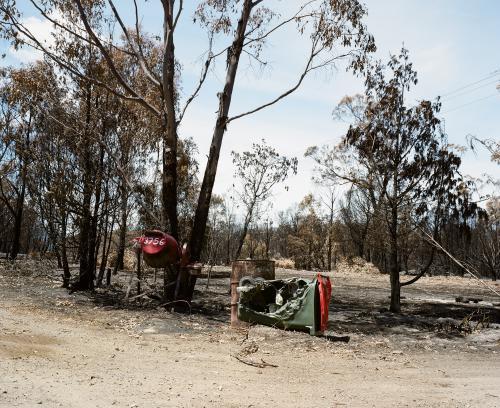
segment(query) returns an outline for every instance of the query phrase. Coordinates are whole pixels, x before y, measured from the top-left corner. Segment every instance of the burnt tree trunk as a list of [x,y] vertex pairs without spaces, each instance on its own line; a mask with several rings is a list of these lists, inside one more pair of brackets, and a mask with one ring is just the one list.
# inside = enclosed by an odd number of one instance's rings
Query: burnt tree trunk
[[391,294],[390,311],[395,313],[399,313],[401,308],[400,301],[400,280],[398,262],[397,245],[391,238],[390,263],[390,274]]
[[63,211],[62,218],[60,240],[60,246],[61,260],[63,272],[63,287],[68,289],[71,277],[68,260],[67,253],[66,243],[67,227],[67,214]]
[[16,259],[20,249],[20,243],[23,214],[24,205],[26,189],[26,177],[27,176],[23,175],[21,189],[16,201],[15,216],[14,223],[13,238],[12,245],[9,258],[13,260]]
[[98,288],[102,283],[102,281],[107,262],[107,255],[106,250],[108,238],[108,233],[112,236],[112,228],[110,231],[109,208],[110,205],[109,200],[109,186],[107,181],[105,186],[104,201],[103,217],[102,224],[103,222],[102,240],[102,248],[100,264],[96,285]]
[[231,241],[232,229],[231,224],[232,223],[228,222],[228,228],[226,240],[226,265],[229,265],[231,261]]
[[[101,197],[102,187],[103,166],[104,156],[104,147],[101,143],[100,151],[99,164],[95,186],[96,188],[94,197],[94,205],[93,212],[91,216],[89,240],[88,257],[88,263],[90,271],[92,283],[92,289],[94,285],[96,266],[96,253],[99,245],[97,233],[99,216],[99,210]],[[106,130],[103,128],[103,137]]]
[[224,134],[225,134],[228,116],[237,70],[245,39],[245,34],[251,11],[255,4],[250,0],[244,0],[241,15],[237,27],[232,45],[228,48],[226,77],[223,91],[219,95],[219,109],[211,144],[207,163],[200,191],[193,227],[191,234],[189,249],[190,247],[191,260],[196,261],[200,259],[206,227],[212,193],[216,175],[221,147]]
[[27,155],[29,151],[31,126],[31,112],[28,121],[27,133],[26,134],[26,139],[22,147],[21,158],[21,167],[20,171],[21,181],[21,188],[17,197],[14,218],[14,222],[13,239],[10,254],[10,259],[15,260],[20,250],[20,242],[22,225],[24,205],[26,191],[28,170],[27,172],[28,160]]
[[243,230],[241,234],[238,242],[238,246],[236,251],[234,259],[239,259],[244,243],[252,217],[253,213],[253,204],[249,209],[244,221]]
[[[396,199],[393,200],[391,207],[390,232],[390,284],[391,288],[390,311],[395,313],[399,313],[401,309],[400,298],[400,285],[398,243],[398,213]],[[395,198],[396,194],[394,194]]]
[[124,267],[124,260],[125,246],[127,226],[128,195],[128,192],[125,181],[123,180],[120,187],[120,194],[121,198],[120,207],[120,215],[121,219],[120,223],[119,238],[116,261],[114,268],[114,274],[116,274],[118,270],[122,270]]
[[92,289],[93,286],[91,272],[91,265],[89,265],[89,241],[91,225],[91,212],[90,208],[92,193],[89,177],[85,177],[83,195],[82,212],[80,222],[79,247],[79,260],[80,264],[79,269],[79,281],[78,288],[83,290]]
[[92,217],[91,208],[91,203],[93,192],[93,175],[92,156],[90,138],[88,134],[90,131],[91,109],[91,85],[88,84],[86,88],[86,115],[85,128],[82,152],[83,182],[83,196],[81,210],[79,245],[79,260],[80,264],[79,271],[79,281],[77,285],[71,289],[76,290],[89,290],[93,289],[93,282],[92,263],[88,263],[91,258],[89,256],[89,249],[91,230]]
[[163,148],[163,166],[162,189],[163,218],[164,228],[169,227],[170,233],[174,238],[178,240],[177,198],[177,141],[178,143],[176,110],[175,106],[176,96],[174,79],[175,75],[175,52],[173,35],[175,30],[174,19],[173,1],[163,1],[164,16],[163,33],[163,41],[164,55],[162,63],[162,69],[163,89],[166,95],[163,100],[164,110],[163,108],[164,116],[162,120]]

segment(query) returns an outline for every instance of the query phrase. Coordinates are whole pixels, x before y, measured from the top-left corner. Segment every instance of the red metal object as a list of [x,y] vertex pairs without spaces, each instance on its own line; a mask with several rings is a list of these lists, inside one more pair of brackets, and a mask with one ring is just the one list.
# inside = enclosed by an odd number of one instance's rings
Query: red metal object
[[[150,267],[157,268],[165,268],[165,274],[167,273],[167,269],[176,276],[175,281],[169,282],[165,279],[164,298],[171,298],[175,301],[180,300],[190,302],[192,298],[197,278],[200,274],[202,265],[198,263],[191,263],[189,257],[189,251],[186,244],[181,248],[176,239],[170,235],[158,230],[150,230],[144,232],[143,236],[132,239],[135,245],[139,254],[142,253],[144,260]],[[140,259],[138,263],[138,269],[140,264]]]
[[160,268],[179,263],[181,256],[181,250],[177,241],[170,235],[158,230],[145,231],[145,232],[142,236],[134,239],[134,242],[139,245],[144,257],[145,262],[151,267]]
[[331,283],[329,277],[318,274],[317,276],[320,301],[320,330],[323,332],[327,330],[328,323],[329,305],[331,298],[331,290],[332,292]]

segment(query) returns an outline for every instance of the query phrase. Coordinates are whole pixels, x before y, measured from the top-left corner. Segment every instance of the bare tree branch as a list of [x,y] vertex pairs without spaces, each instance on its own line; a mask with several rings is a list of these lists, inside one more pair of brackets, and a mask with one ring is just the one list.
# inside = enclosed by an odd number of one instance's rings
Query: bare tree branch
[[179,4],[179,8],[174,19],[174,21],[172,29],[175,30],[176,27],[181,14],[183,9],[183,0],[180,0]]
[[298,80],[296,84],[292,87],[274,99],[258,107],[243,113],[234,116],[228,119],[225,123],[229,123],[232,121],[254,113],[259,111],[265,108],[275,104],[288,96],[294,92],[299,88],[307,74],[312,71],[326,66],[332,64],[336,60],[343,58],[351,54],[351,52],[334,57],[327,60],[317,65],[312,65],[313,62],[316,56],[323,51],[324,47],[316,48],[317,44],[316,40],[313,40],[313,44],[311,50],[311,52],[305,67]]
[[161,91],[163,94],[163,90],[160,78],[159,78],[149,66],[145,57],[144,54],[142,47],[142,40],[140,35],[139,24],[138,8],[137,4],[137,0],[134,0],[135,18],[135,25],[137,41],[138,49],[140,56],[143,60],[147,68],[151,73],[158,81],[160,83]]
[[[31,106],[60,125],[81,136],[81,137],[90,136],[97,143],[104,148],[107,154],[112,158],[115,163],[115,168],[120,174],[123,179],[129,188],[130,192],[134,190],[134,186],[128,177],[125,170],[121,165],[120,159],[116,157],[109,147],[107,143],[102,139],[101,135],[97,133],[92,129],[84,135],[83,133],[76,128],[68,125],[52,115],[49,111],[43,109],[35,104],[31,104]],[[149,216],[154,219],[160,226],[161,222],[158,218],[145,204],[142,200],[138,200],[142,208],[147,212]],[[96,134],[92,137],[91,133],[95,133]],[[1,182],[0,184],[0,190],[1,188]]]
[[139,96],[129,96],[115,90],[105,83],[81,72],[73,64],[66,60],[64,60],[44,45],[37,38],[29,29],[14,16],[6,10],[2,9],[10,19],[14,27],[31,42],[23,41],[24,44],[29,46],[34,49],[42,52],[54,62],[74,75],[89,82],[104,88],[118,97],[123,98],[121,99],[138,102],[157,115],[160,116],[160,111]]
[[191,95],[186,102],[184,107],[181,111],[179,116],[178,123],[182,121],[188,107],[192,102],[198,95],[207,77],[208,72],[212,61],[214,57],[212,53],[212,48],[213,36],[210,36],[209,43],[209,47],[208,56],[204,64],[200,78],[197,86],[194,91]]
[[[426,237],[429,242],[444,253],[455,263],[466,272],[478,281],[488,289],[500,297],[500,293],[498,292],[492,287],[486,283],[481,279],[474,273],[470,271],[471,267],[468,268],[464,263],[456,258],[448,251],[441,245],[428,233],[421,229],[421,231]],[[475,271],[478,275],[480,274],[476,271]]]
[[133,96],[138,101],[154,113],[158,115],[159,114],[158,110],[151,105],[129,85],[118,71],[116,67],[112,58],[95,33],[90,25],[81,2],[81,0],[75,0],[81,18],[88,33],[94,40],[97,46],[101,52],[108,66],[120,85],[124,88],[126,92]]
[[[129,33],[122,20],[112,0],[108,0],[109,3],[114,15],[120,26],[124,34],[129,45],[133,51],[134,55],[138,60],[140,66],[146,76],[152,83],[160,88],[160,92],[162,92],[160,81],[156,78],[149,68],[141,52],[137,51],[134,43],[130,37]],[[139,42],[140,40],[138,27],[136,21],[137,41]]]
[[[315,15],[314,13],[310,13],[300,16],[300,13],[311,4],[316,2],[319,0],[310,0],[302,6],[300,8],[293,16],[281,22],[261,36],[259,37],[253,38],[244,43],[244,47],[254,42],[260,41],[264,39],[273,33],[287,24],[295,20],[298,20]],[[249,34],[247,32],[246,36]]]
[[[42,16],[57,27],[67,32],[88,44],[96,46],[98,45],[89,39],[61,23],[53,18],[42,9],[39,4],[33,0],[29,0],[32,4],[39,12]],[[118,51],[131,56],[134,54],[112,43],[102,39],[100,39],[101,42],[110,47]]]

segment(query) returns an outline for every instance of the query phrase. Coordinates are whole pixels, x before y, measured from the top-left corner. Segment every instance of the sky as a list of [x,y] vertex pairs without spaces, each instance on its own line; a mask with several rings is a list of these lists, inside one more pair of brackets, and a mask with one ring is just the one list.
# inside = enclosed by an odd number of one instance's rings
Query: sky
[[[410,57],[418,74],[419,82],[409,96],[414,101],[442,96],[442,116],[450,144],[467,145],[467,134],[500,141],[500,92],[495,88],[500,82],[500,2],[493,0],[464,1],[460,0],[366,0],[368,15],[364,21],[373,35],[378,49],[373,58],[385,60],[405,46],[410,52]],[[312,182],[314,162],[303,156],[308,146],[338,143],[349,124],[332,119],[332,110],[344,95],[351,95],[363,92],[363,80],[349,72],[340,64],[337,69],[313,74],[306,79],[300,89],[283,101],[265,110],[230,123],[224,139],[214,192],[223,195],[236,183],[230,152],[248,150],[252,144],[263,139],[283,155],[296,156],[299,160],[298,173],[281,186],[276,186],[272,200],[273,211],[283,210],[298,202],[308,193],[321,194],[321,187]],[[230,116],[246,111],[272,99],[295,83],[305,62],[308,42],[291,27],[272,36],[266,45],[263,56],[268,63],[265,69],[261,69],[247,57],[242,58],[236,82]],[[179,129],[180,137],[191,137],[198,143],[201,178],[206,161],[217,110],[217,93],[222,90],[224,78],[224,58],[215,67],[199,97],[192,105]],[[183,69],[183,96],[187,97],[198,79],[207,43],[207,35],[192,19],[195,1],[188,1],[176,35],[176,53]],[[477,178],[485,173],[498,177],[498,166],[492,164],[486,151],[464,153],[462,172]],[[161,33],[161,18],[160,1],[151,1],[140,4],[141,25],[151,34]],[[42,38],[49,38],[51,26],[40,18],[28,5],[28,0],[19,0],[19,5],[23,9],[25,22]],[[17,65],[30,62],[41,56],[32,50],[13,51],[5,42],[0,42],[0,48],[6,48],[7,55],[3,63]],[[296,0],[265,0],[284,17],[294,14],[301,2]],[[120,0],[115,3],[127,24],[133,24],[132,0]]]

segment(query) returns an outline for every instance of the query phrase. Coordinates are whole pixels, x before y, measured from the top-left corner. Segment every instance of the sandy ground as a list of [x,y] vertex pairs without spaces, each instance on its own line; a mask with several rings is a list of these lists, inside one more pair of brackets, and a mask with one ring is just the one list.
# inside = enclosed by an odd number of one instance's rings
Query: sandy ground
[[[301,333],[284,331],[261,326],[237,330],[228,327],[227,279],[216,279],[207,290],[203,279],[199,281],[195,310],[200,311],[191,315],[168,312],[155,304],[117,301],[123,297],[118,284],[110,301],[109,293],[71,294],[61,288],[57,272],[24,273],[19,268],[13,271],[0,268],[0,407],[7,407],[213,407],[337,407],[500,407],[500,308],[492,305],[499,301],[471,279],[438,277],[426,278],[403,292],[405,313],[397,316],[387,312],[388,277],[362,270],[331,273],[334,286],[330,317],[329,334],[351,337],[349,343],[333,342]],[[473,312],[483,324],[472,334],[465,336],[455,327]],[[478,304],[459,304],[453,300],[458,295],[483,298]],[[274,365],[261,368],[243,364],[235,356],[247,361]],[[292,276],[300,273],[281,270],[277,276]]]

